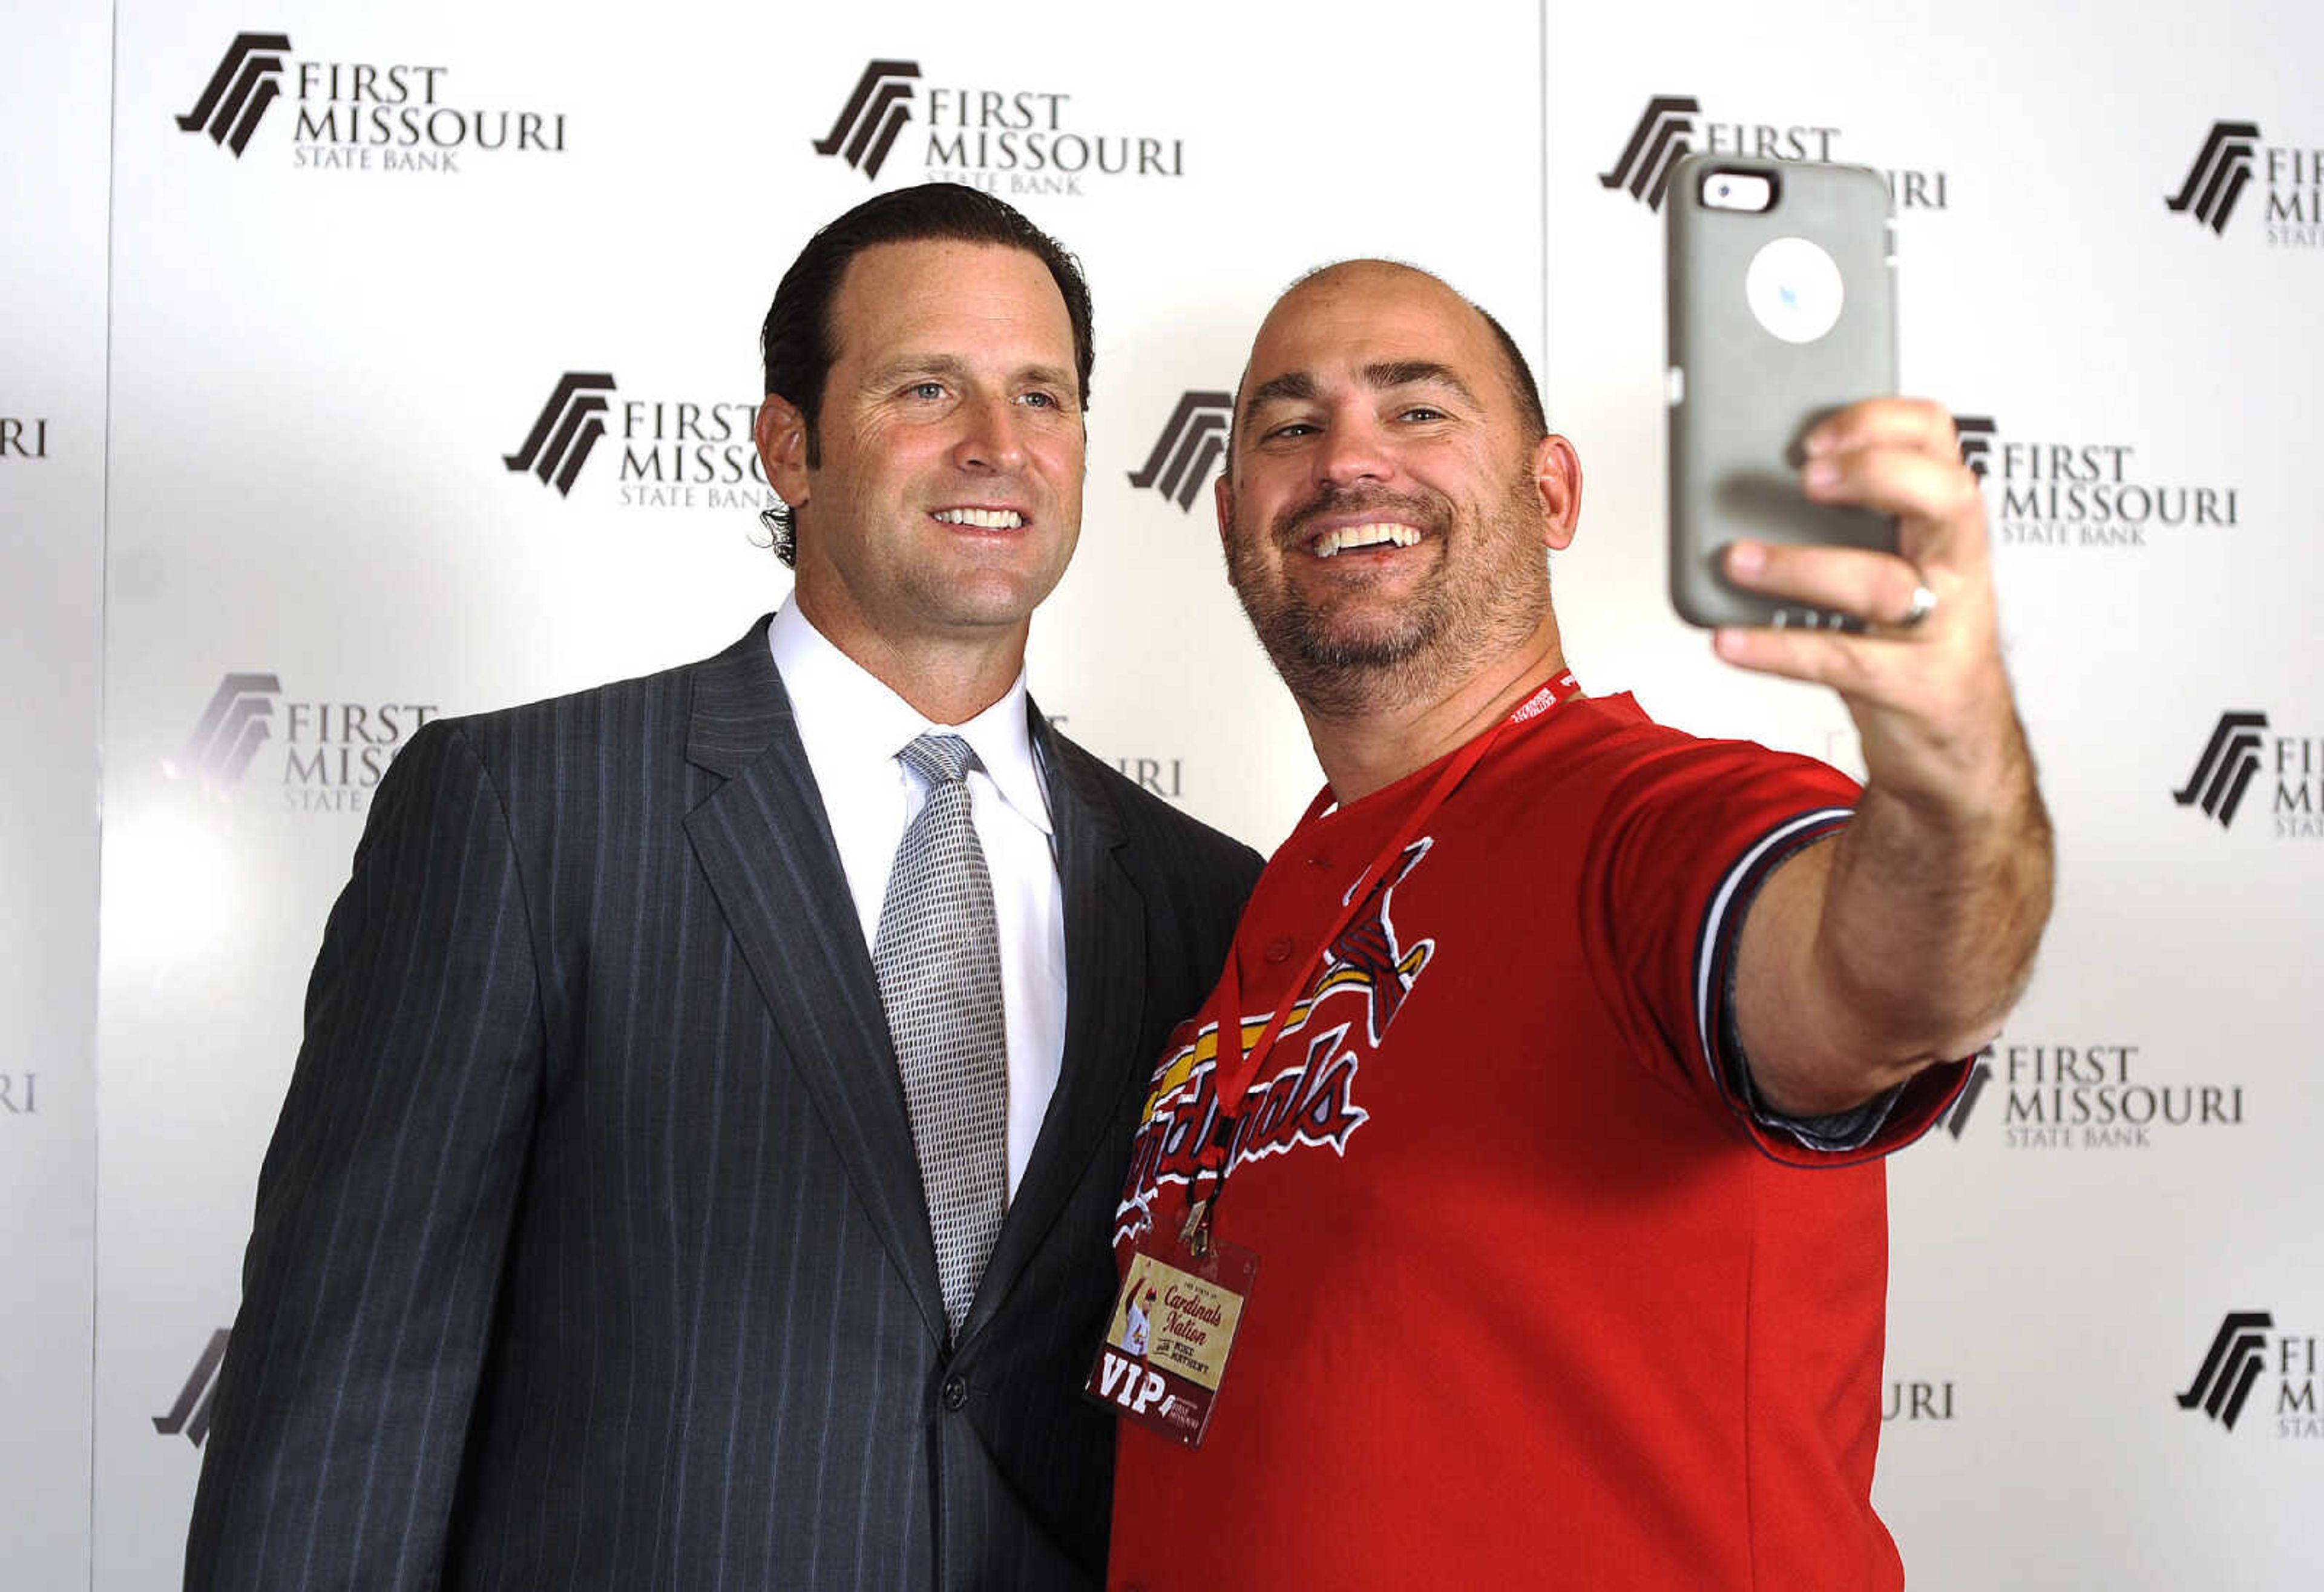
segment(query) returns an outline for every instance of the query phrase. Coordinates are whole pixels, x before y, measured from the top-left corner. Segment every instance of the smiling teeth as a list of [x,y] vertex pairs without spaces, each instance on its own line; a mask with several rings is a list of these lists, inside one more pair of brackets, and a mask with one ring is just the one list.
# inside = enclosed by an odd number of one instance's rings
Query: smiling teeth
[[1344,550],[1382,545],[1406,547],[1416,544],[1421,539],[1421,533],[1416,528],[1394,523],[1380,523],[1338,528],[1326,531],[1318,538],[1314,549],[1315,556],[1327,559]]
[[1016,511],[968,508],[950,508],[936,511],[933,516],[942,523],[989,529],[1011,529],[1022,527],[1024,522],[1022,515]]

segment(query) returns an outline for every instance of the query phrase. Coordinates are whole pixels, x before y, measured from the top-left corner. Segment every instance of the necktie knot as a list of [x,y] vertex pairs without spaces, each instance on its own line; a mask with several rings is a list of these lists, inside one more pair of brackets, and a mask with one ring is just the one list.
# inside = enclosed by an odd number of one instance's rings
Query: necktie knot
[[964,784],[967,772],[978,762],[974,751],[963,736],[931,732],[918,736],[897,754],[903,764],[930,788]]

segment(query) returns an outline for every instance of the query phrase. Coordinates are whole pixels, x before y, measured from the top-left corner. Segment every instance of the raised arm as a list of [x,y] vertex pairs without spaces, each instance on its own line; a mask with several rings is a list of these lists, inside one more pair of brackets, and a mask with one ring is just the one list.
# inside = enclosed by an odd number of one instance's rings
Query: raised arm
[[1863,616],[1864,633],[1738,628],[1716,633],[1718,653],[1738,666],[1827,685],[1842,695],[1859,733],[1868,780],[1854,821],[1833,840],[1802,851],[1769,878],[1746,919],[1738,952],[1735,1021],[1759,1093],[1779,1110],[1808,1116],[1858,1105],[1935,1060],[1963,1058],[1991,1040],[2024,988],[2050,908],[2053,861],[2050,826],[2000,653],[1989,548],[1978,482],[1962,464],[1950,414],[1932,403],[1896,399],[1852,405],[1810,433],[1802,486],[1812,499],[1864,505],[1898,515],[1900,554],[1739,542],[1728,549],[1727,571],[1738,586]]

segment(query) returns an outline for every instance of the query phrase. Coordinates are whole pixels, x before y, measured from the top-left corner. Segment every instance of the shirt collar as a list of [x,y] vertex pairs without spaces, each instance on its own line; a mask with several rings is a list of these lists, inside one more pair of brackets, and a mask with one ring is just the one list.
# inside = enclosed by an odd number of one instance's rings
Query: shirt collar
[[803,745],[820,782],[825,767],[857,767],[875,762],[890,764],[909,742],[930,730],[958,735],[968,742],[1004,801],[1046,836],[1054,832],[1030,736],[1026,680],[1022,669],[1001,698],[963,726],[936,725],[828,640],[788,597],[768,627],[770,651],[788,695]]

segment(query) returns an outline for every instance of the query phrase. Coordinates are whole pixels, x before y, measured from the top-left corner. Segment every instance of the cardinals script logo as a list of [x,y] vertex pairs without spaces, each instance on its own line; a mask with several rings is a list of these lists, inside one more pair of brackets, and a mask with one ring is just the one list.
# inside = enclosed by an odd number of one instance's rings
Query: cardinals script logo
[[[1428,853],[1434,839],[1425,837],[1409,847],[1327,950],[1315,977],[1292,1007],[1268,1063],[1273,1076],[1255,1078],[1233,1126],[1230,1166],[1287,1152],[1299,1146],[1327,1146],[1339,1155],[1369,1115],[1353,1100],[1356,1080],[1364,1059],[1376,1052],[1435,950],[1433,938],[1403,944],[1391,916],[1394,891]],[[1221,1126],[1215,1076],[1219,1048],[1216,1025],[1180,1024],[1157,1071],[1134,1141],[1128,1182],[1116,1215],[1117,1245],[1152,1226],[1154,1198],[1163,1184],[1186,1185],[1195,1171],[1202,1148],[1216,1140]],[[1271,1013],[1240,1019],[1240,1045],[1247,1050],[1259,1039]]]

